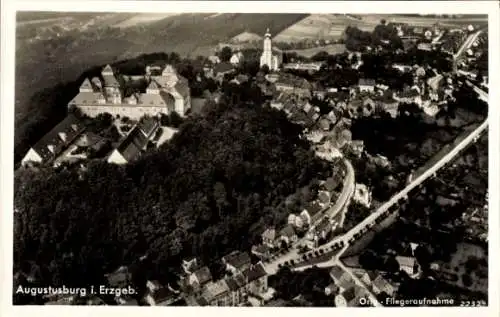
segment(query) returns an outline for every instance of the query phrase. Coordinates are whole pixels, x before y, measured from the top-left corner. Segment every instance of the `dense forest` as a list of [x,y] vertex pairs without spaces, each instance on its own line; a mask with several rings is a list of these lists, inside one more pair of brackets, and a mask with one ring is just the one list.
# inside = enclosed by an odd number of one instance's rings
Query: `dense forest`
[[124,264],[129,264],[146,254],[153,265],[147,274],[166,282],[171,281],[182,257],[197,255],[206,263],[234,249],[247,249],[258,240],[265,226],[283,222],[287,213],[277,211],[285,198],[301,187],[309,185],[315,177],[326,175],[329,168],[327,163],[314,157],[307,142],[299,138],[300,127],[289,122],[281,112],[249,102],[244,102],[246,98],[231,98],[231,100],[244,100],[237,104],[227,101],[207,106],[203,114],[187,119],[170,142],[147,154],[134,163],[126,166],[109,165],[104,162],[91,162],[85,169],[75,166],[66,166],[55,171],[42,168],[36,171],[20,169],[15,174],[15,234],[14,259],[15,271],[38,272],[38,281],[43,284],[80,286],[101,282],[102,275]]

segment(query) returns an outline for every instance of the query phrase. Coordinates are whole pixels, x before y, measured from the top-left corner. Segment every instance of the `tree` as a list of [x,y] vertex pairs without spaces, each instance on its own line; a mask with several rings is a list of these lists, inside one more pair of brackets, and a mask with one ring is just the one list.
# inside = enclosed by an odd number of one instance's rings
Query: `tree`
[[220,52],[220,53],[219,57],[222,62],[229,62],[232,56],[232,51],[230,47],[226,46],[225,47],[224,46]]
[[268,74],[270,71],[269,66],[267,64],[263,64],[265,65],[262,65],[261,70],[261,72],[265,73],[263,74]]

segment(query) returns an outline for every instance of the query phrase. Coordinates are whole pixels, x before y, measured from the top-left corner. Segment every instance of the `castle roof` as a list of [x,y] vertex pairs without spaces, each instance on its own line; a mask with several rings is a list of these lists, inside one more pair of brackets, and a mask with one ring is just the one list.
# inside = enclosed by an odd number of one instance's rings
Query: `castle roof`
[[[44,162],[45,162],[53,158],[62,151],[62,149],[66,146],[86,128],[84,126],[74,115],[70,114],[58,124],[49,132],[40,139],[33,147],[33,148],[41,157]],[[52,148],[52,151],[48,148]]]
[[89,89],[93,91],[93,88],[91,83],[88,78],[85,78],[80,87],[80,89]]
[[103,69],[101,73],[103,75],[112,75],[114,74],[113,70],[109,64],[107,64]]
[[147,89],[159,89],[159,86],[156,81],[152,80],[148,86]]

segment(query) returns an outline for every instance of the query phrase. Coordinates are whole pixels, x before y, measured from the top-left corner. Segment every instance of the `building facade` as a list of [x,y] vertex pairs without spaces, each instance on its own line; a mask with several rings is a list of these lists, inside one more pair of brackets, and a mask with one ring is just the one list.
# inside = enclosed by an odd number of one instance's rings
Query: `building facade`
[[270,68],[268,69],[272,71],[278,70],[279,66],[279,60],[278,56],[273,54],[271,36],[269,29],[267,29],[264,40],[263,48],[263,52],[260,59],[260,65],[261,69],[265,64],[266,65]]
[[151,74],[151,68],[146,66],[146,71],[144,76],[129,76],[127,80],[144,80],[149,84],[145,92],[134,92],[125,96],[125,76],[117,76],[109,64],[102,70],[100,78],[95,76],[91,81],[87,77],[80,86],[79,93],[69,102],[68,107],[75,107],[81,110],[83,114],[94,117],[102,113],[109,113],[114,116],[128,117],[134,119],[139,119],[145,115],[154,116],[162,113],[167,115],[173,112],[177,112],[181,116],[185,116],[191,106],[190,89],[187,80],[178,74],[171,65],[166,65],[160,74]]

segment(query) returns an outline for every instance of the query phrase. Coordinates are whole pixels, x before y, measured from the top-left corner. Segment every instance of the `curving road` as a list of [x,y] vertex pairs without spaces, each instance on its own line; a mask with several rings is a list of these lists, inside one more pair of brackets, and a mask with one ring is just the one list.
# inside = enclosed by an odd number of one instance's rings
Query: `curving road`
[[[345,209],[354,193],[355,185],[355,174],[354,169],[351,164],[346,158],[342,161],[345,163],[347,172],[344,179],[342,191],[335,203],[335,204],[328,209],[323,217],[311,225],[311,231],[324,217],[333,218],[340,212]],[[303,255],[298,252],[298,246],[305,243],[307,237],[304,237],[296,242],[292,245],[289,252],[269,263],[264,263],[265,270],[270,274],[275,274],[278,270],[279,265],[291,260],[297,260]]]
[[343,235],[331,241],[322,247],[328,247],[344,240],[346,246],[337,256],[338,259],[342,254],[347,249],[351,239],[363,229],[370,225],[374,224],[376,220],[386,212],[389,208],[398,203],[401,198],[406,199],[408,193],[421,184],[426,180],[431,177],[440,169],[449,162],[466,147],[477,139],[480,135],[488,127],[488,118],[483,123],[458,144],[431,167],[416,178],[403,189],[378,208],[377,210],[355,226],[349,231]]

